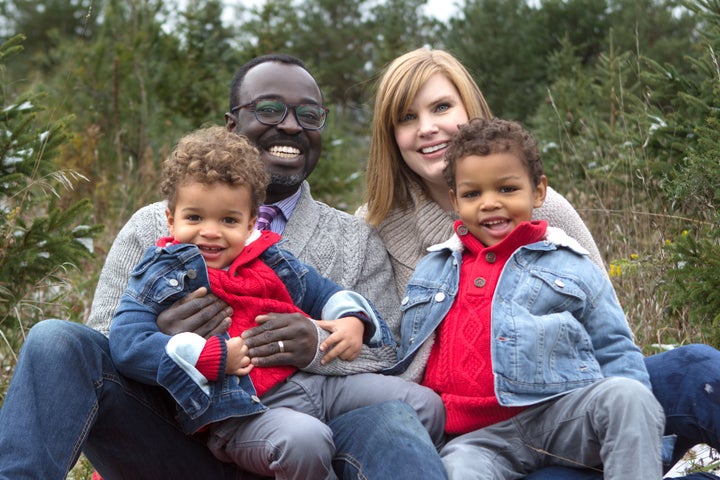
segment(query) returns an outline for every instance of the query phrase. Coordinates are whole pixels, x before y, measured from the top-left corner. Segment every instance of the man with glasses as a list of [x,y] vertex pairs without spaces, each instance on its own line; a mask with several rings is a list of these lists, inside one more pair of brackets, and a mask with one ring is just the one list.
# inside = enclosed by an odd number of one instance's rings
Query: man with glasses
[[[106,333],[131,271],[146,247],[167,233],[163,202],[141,208],[120,231],[109,253],[100,278],[87,326],[56,320],[43,321],[31,329],[21,353],[0,416],[0,479],[62,479],[83,452],[106,479],[227,479],[250,478],[233,465],[218,462],[199,438],[183,435],[174,418],[174,403],[162,388],[142,385],[119,375],[110,359]],[[271,222],[271,229],[284,235],[287,250],[346,288],[356,290],[370,298],[389,323],[398,321],[399,310],[389,263],[381,242],[362,221],[313,200],[306,179],[313,171],[321,153],[321,129],[327,114],[318,85],[299,59],[282,55],[256,58],[240,68],[233,81],[230,94],[230,112],[226,114],[226,128],[245,135],[256,144],[271,175],[266,201],[277,206],[280,212]],[[444,478],[444,469],[427,434],[410,407],[397,401],[352,411],[331,422],[337,453],[336,469],[346,478]],[[320,362],[319,341],[326,334],[303,316],[275,315],[246,338],[256,365],[291,365],[303,367]],[[222,332],[229,325],[231,310],[215,296],[202,289],[163,313],[157,323],[166,334],[193,331],[204,336]],[[372,361],[372,354],[364,350],[364,361]]]

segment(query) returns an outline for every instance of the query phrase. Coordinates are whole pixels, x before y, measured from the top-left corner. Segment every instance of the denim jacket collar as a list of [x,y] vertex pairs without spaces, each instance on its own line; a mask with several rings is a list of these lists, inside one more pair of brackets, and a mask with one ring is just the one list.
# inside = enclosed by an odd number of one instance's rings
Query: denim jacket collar
[[[547,245],[553,245],[556,247],[565,247],[581,255],[589,255],[589,253],[585,248],[581,246],[579,242],[565,233],[562,229],[554,227],[547,227],[547,232],[543,243]],[[448,249],[452,252],[463,252],[464,246],[455,232],[449,239],[441,243],[428,247],[428,252],[440,251],[444,249]],[[537,244],[533,244],[524,246],[530,249],[546,250],[546,248],[542,248]]]

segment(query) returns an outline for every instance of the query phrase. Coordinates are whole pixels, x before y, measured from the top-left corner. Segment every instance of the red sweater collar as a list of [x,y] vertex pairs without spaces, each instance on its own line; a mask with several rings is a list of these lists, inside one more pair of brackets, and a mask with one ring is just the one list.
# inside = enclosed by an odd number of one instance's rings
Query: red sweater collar
[[[264,231],[255,233],[257,237],[245,246],[241,253],[235,259],[227,269],[230,274],[234,275],[237,270],[252,261],[256,259],[271,246],[277,243],[281,240],[281,236],[271,231]],[[180,243],[171,236],[160,238],[157,242],[157,246],[163,247]]]
[[[464,247],[474,255],[486,254],[492,251],[499,258],[507,258],[520,247],[543,240],[545,236],[548,224],[545,220],[536,220],[523,222],[516,227],[507,237],[497,244],[491,247],[487,247],[483,244],[466,229],[459,229],[463,224],[462,220],[456,220],[453,227]],[[462,234],[463,231],[467,233]]]

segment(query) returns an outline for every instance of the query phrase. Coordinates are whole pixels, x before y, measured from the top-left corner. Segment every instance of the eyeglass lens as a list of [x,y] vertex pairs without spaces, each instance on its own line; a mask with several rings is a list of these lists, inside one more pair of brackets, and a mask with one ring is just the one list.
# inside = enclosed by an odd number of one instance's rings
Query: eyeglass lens
[[[271,100],[264,100],[256,103],[254,110],[257,119],[261,122],[270,125],[275,125],[281,123],[284,119],[287,113],[289,106],[282,102]],[[322,107],[314,105],[298,105],[293,107],[298,122],[302,127],[310,129],[319,129],[324,125],[326,113]]]

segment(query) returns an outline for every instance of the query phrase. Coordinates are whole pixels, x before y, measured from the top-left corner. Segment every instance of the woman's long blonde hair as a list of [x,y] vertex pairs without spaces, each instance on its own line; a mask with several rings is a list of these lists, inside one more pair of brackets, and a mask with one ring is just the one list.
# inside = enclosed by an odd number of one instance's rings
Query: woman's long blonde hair
[[374,108],[372,133],[366,179],[367,222],[374,226],[381,223],[394,208],[407,209],[410,203],[411,192],[427,195],[427,189],[421,178],[410,169],[403,160],[395,139],[395,128],[400,118],[407,114],[418,92],[432,75],[442,73],[454,84],[467,111],[469,118],[478,117],[490,118],[492,114],[479,87],[466,69],[456,58],[446,51],[421,48],[409,52],[397,58],[386,67],[377,85]]

